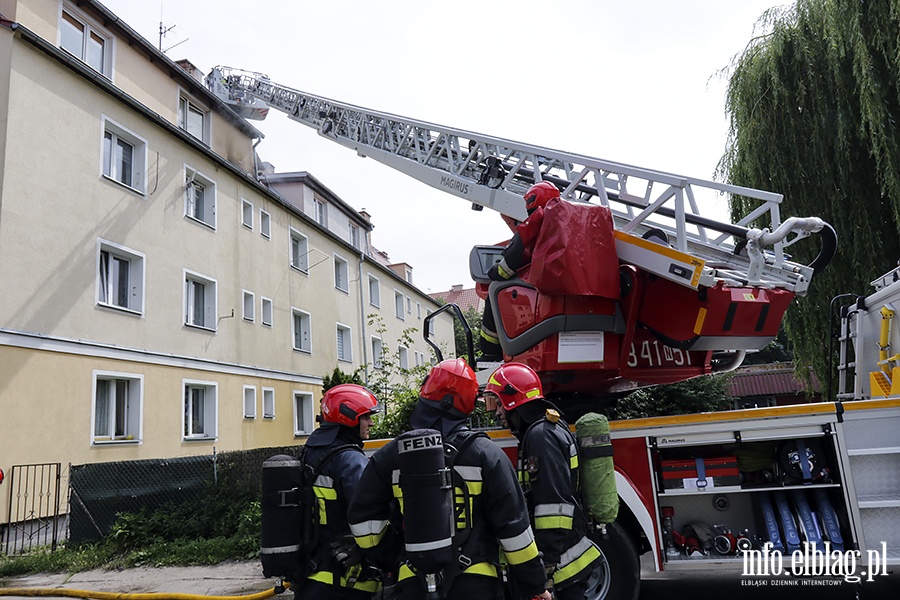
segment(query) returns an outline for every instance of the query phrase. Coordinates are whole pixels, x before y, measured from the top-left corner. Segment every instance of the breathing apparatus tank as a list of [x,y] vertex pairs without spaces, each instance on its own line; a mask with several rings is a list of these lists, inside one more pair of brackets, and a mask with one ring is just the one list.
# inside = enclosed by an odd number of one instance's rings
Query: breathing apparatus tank
[[577,420],[575,425],[578,444],[582,494],[585,511],[591,519],[600,524],[610,523],[617,518],[619,504],[613,462],[613,449],[611,444],[609,423],[606,416],[595,413],[587,413]]
[[428,592],[434,594],[439,583],[440,572],[454,560],[455,554],[452,543],[453,529],[452,478],[445,462],[443,441],[439,431],[428,429],[419,429],[407,432],[397,437],[400,476],[399,483],[403,496],[403,525],[406,555],[408,560],[419,574],[424,575]]
[[264,461],[262,467],[261,526],[261,559],[264,577],[281,577],[290,581],[299,581],[307,576],[309,557],[303,540],[304,534],[303,514],[300,507],[303,484],[303,464],[301,460],[287,455],[276,455]]

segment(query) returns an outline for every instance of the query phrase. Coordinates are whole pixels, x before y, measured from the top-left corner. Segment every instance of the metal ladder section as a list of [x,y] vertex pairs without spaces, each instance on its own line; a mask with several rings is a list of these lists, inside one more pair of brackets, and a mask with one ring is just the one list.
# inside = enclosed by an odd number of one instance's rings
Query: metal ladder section
[[[470,201],[476,211],[485,206],[521,221],[526,217],[521,194],[536,181],[547,180],[559,186],[564,200],[598,203],[611,209],[616,229],[617,247],[644,248],[643,256],[658,260],[639,237],[653,229],[665,231],[671,254],[698,271],[690,287],[711,286],[723,281],[726,285],[787,289],[801,295],[806,292],[814,269],[790,261],[783,249],[826,225],[818,218],[780,220],[780,194],[665,173],[437,125],[339,102],[279,85],[263,74],[218,66],[207,76],[206,87],[246,118],[265,118],[265,104],[316,130],[322,136],[398,170],[433,187]],[[703,216],[699,201],[718,198],[731,193],[760,201],[758,206],[736,224],[719,222]],[[626,262],[640,261],[633,251]],[[756,228],[756,223],[768,223],[768,227]]]

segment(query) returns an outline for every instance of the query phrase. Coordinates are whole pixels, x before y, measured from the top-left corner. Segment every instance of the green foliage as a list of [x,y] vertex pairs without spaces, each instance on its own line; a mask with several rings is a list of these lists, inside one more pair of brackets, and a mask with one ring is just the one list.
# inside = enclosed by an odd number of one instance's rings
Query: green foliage
[[[759,22],[766,33],[754,38],[730,66],[726,107],[731,123],[728,144],[718,169],[719,176],[734,184],[772,190],[783,194],[782,216],[819,216],[833,225],[841,241],[834,262],[813,280],[808,296],[793,303],[784,323],[800,368],[810,364],[822,381],[827,377],[830,300],[841,293],[869,293],[869,282],[896,265],[900,252],[900,140],[897,118],[900,108],[900,1],[862,2],[855,0],[797,0],[794,5],[768,11]],[[816,244],[807,242],[790,247],[794,260],[808,264],[818,251]],[[744,198],[732,198],[732,216],[746,215],[752,204]]]
[[[478,340],[480,335],[482,319],[482,311],[476,310],[475,306],[471,306],[463,313],[472,335],[473,345],[473,349],[476,359],[480,356]],[[468,361],[468,346],[466,333],[462,323],[454,318],[454,335],[456,356],[465,357]]]
[[731,407],[729,399],[726,395],[729,376],[725,374],[702,376],[676,383],[645,388],[635,391],[621,399],[612,411],[611,419],[629,419],[659,416],[666,416],[726,410]]
[[783,327],[782,327],[775,339],[764,348],[758,352],[748,353],[742,364],[744,366],[777,363],[793,362],[794,358],[791,344]]
[[358,371],[351,374],[344,373],[337,365],[331,375],[325,375],[323,378],[323,393],[327,391],[327,390],[340,384],[349,383],[361,385],[364,384]]

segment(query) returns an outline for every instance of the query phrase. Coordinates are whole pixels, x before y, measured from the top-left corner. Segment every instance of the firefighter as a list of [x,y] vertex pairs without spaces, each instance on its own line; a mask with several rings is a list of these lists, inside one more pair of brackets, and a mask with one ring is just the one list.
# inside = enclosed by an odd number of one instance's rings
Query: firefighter
[[306,444],[305,463],[313,466],[327,456],[331,455],[313,486],[320,505],[320,523],[314,559],[319,568],[295,589],[295,597],[305,600],[331,599],[366,600],[379,590],[380,582],[371,576],[373,572],[362,559],[361,551],[353,540],[347,520],[347,509],[368,460],[362,449],[364,440],[368,439],[372,413],[377,412],[377,399],[367,388],[355,384],[340,384],[327,390],[321,402],[321,425],[310,435]]
[[[479,388],[474,372],[462,358],[444,360],[432,368],[422,385],[410,421],[413,430],[433,430],[440,433],[444,443],[460,449],[453,463],[453,470],[464,474],[463,491],[454,480],[454,520],[458,523],[453,535],[454,561],[440,574],[437,596],[453,600],[502,599],[503,593],[498,557],[502,548],[511,583],[516,586],[516,598],[551,598],[545,587],[545,574],[528,519],[525,501],[512,464],[500,448],[483,435],[476,435],[466,427],[467,418],[474,408]],[[383,568],[397,567],[396,597],[403,599],[420,599],[426,597],[427,587],[424,574],[417,573],[406,557],[402,536],[405,515],[412,521],[413,510],[431,511],[427,506],[404,505],[398,443],[396,438],[375,453],[363,473],[349,511],[350,527],[360,547],[375,560],[387,561]]]
[[586,598],[590,575],[601,559],[600,549],[586,536],[588,523],[580,504],[578,457],[576,439],[556,407],[543,397],[540,379],[530,367],[519,363],[507,363],[496,369],[490,377],[484,391],[486,397],[495,400],[497,417],[519,440],[519,474],[526,496],[538,547],[541,553],[557,599],[565,600]]
[[[543,208],[552,200],[560,198],[560,193],[556,186],[547,181],[540,181],[529,188],[523,196],[528,216],[524,222],[516,224],[513,236],[504,249],[502,259],[490,268],[488,275],[491,280],[500,281],[508,280],[531,261],[531,253],[543,220]],[[502,360],[502,354],[496,329],[495,319],[489,298],[485,304],[482,320],[480,346],[482,353],[481,361],[489,362]]]

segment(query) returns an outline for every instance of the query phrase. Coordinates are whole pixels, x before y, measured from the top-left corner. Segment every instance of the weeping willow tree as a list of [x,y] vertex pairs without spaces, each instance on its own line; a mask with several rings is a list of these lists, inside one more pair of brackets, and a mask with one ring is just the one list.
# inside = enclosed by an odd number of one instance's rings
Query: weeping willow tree
[[[735,184],[783,193],[782,216],[819,216],[832,224],[838,234],[839,249],[831,265],[813,280],[808,296],[795,302],[787,314],[785,327],[793,345],[796,363],[813,367],[823,382],[827,378],[830,302],[841,293],[869,294],[869,282],[896,265],[900,255],[900,140],[897,121],[900,117],[900,0],[799,0],[792,6],[772,9],[762,16],[757,28],[766,32],[753,40],[730,66],[726,102],[730,128],[726,152],[719,165],[718,177]],[[819,249],[806,239],[789,249],[796,261],[809,264]],[[732,217],[748,214],[751,204],[744,198],[733,198],[731,203]]]

